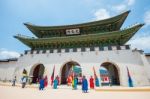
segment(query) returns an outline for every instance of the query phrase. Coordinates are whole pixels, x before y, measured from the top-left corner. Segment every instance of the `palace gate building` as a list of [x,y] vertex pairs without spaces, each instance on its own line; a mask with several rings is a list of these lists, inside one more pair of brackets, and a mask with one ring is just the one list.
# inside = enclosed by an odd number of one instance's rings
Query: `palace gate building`
[[121,27],[126,19],[130,11],[125,12],[111,18],[107,19],[84,23],[79,24],[56,26],[40,26],[27,23],[23,24],[36,36],[34,37],[30,37],[19,34],[14,37],[30,48],[30,50],[25,50],[24,54],[17,59],[13,59],[3,60],[0,61],[0,80],[11,80],[15,75],[17,78],[17,80],[19,83],[22,76],[22,70],[26,69],[28,77],[30,78],[32,83],[36,83],[37,78],[46,76],[47,74],[50,83],[50,78],[53,71],[55,65],[55,77],[57,74],[60,78],[61,84],[66,84],[66,79],[69,73],[73,66],[78,66],[82,69],[80,76],[85,75],[88,79],[93,73],[93,67],[94,67],[99,78],[100,78],[100,74],[99,69],[102,67],[107,69],[110,78],[113,85],[124,86],[128,86],[128,76],[127,67],[131,77],[133,81],[134,86],[145,86],[150,85],[150,55],[146,55],[140,50],[132,50],[129,45],[125,45],[133,36],[144,24],[136,24],[130,27],[123,29]]

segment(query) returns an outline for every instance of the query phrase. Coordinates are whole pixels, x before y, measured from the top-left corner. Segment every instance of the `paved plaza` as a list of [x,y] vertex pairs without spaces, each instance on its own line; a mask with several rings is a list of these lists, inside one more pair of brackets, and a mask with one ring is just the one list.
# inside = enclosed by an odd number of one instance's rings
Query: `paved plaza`
[[27,88],[22,89],[20,85],[13,87],[9,84],[2,84],[1,82],[0,87],[0,99],[35,99],[111,99],[109,98],[114,99],[150,99],[150,87],[137,87],[133,88],[123,87],[102,87],[98,88],[95,90],[89,90],[89,92],[87,93],[82,93],[81,88],[81,86],[78,86],[78,90],[72,90],[71,87],[67,87],[66,85],[60,86],[59,85],[59,89],[52,89],[50,86],[45,89],[46,90],[40,91],[38,90],[38,86],[34,85],[28,86],[25,87]]

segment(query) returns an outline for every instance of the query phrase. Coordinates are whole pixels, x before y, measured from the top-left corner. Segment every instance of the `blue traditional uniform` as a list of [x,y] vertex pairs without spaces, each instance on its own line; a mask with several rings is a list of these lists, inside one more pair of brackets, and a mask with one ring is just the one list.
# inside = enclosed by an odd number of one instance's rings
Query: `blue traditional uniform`
[[44,79],[40,79],[39,84],[40,84],[39,89],[39,90],[43,90],[44,88]]
[[82,91],[85,93],[87,93],[88,89],[88,82],[86,78],[84,78],[82,82]]
[[54,81],[53,88],[56,89],[57,89],[58,84],[58,80],[56,78]]
[[99,87],[100,86],[98,76],[95,80],[96,87]]

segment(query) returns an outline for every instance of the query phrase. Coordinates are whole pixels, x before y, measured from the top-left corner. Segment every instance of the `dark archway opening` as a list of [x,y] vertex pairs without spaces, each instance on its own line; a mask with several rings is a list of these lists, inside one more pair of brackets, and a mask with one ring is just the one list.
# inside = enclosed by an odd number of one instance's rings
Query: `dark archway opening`
[[[61,73],[61,84],[67,84],[67,78],[70,74],[71,76],[72,71],[72,67],[75,66],[80,66],[77,62],[71,61],[69,62],[68,62],[65,64],[64,65],[62,68]],[[74,75],[78,78],[78,82],[81,82],[79,80],[82,76],[82,72],[78,73],[77,73]]]
[[43,64],[39,64],[34,68],[33,73],[32,83],[36,83],[39,82],[39,78],[40,80],[43,76],[45,68]]
[[119,86],[120,84],[119,75],[117,67],[112,63],[108,62],[104,63],[100,66],[103,67],[107,70],[108,74],[109,80],[110,85],[114,85],[117,86],[115,85]]

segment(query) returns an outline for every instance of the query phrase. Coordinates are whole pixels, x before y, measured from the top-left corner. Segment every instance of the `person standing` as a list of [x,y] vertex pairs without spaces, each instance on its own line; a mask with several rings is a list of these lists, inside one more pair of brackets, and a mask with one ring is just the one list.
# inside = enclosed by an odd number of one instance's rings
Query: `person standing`
[[22,88],[25,88],[27,80],[27,77],[23,77],[22,80]]
[[58,75],[57,74],[56,78],[58,82],[58,85],[60,85],[60,79]]
[[72,80],[72,89],[74,89],[74,77]]
[[100,86],[98,77],[96,77],[95,80],[96,87],[99,87]]
[[83,76],[82,81],[82,91],[83,93],[87,93],[88,91],[88,82],[85,76]]
[[42,77],[39,81],[40,87],[39,85],[39,90],[44,90],[44,79]]
[[72,81],[72,77],[69,75],[67,79],[67,82],[68,86],[71,86]]
[[58,83],[57,76],[54,81],[53,88],[53,89],[57,89]]
[[16,80],[16,76],[14,77],[12,82],[13,82],[12,86],[15,86]]
[[74,85],[73,89],[76,90],[77,88],[78,81],[76,76],[75,78],[74,76]]
[[91,75],[89,82],[90,82],[90,89],[94,89],[94,79]]
[[47,76],[45,76],[44,81],[44,87],[47,87],[48,85],[48,80]]

